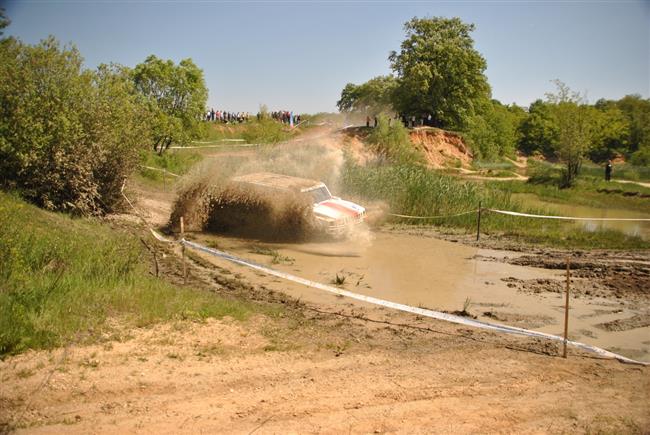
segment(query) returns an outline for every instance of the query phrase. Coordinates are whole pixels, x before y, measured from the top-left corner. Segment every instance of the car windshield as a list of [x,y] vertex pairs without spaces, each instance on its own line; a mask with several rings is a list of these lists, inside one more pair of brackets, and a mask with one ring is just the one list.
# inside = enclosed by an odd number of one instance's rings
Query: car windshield
[[316,204],[325,201],[331,198],[331,195],[327,187],[323,185],[317,188],[304,192],[311,197],[315,205]]

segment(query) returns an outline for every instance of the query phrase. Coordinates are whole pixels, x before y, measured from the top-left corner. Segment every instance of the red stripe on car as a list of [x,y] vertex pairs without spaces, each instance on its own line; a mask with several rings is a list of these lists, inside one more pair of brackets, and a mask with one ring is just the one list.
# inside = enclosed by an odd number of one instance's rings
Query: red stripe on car
[[319,204],[336,210],[344,213],[350,216],[356,216],[360,213],[352,209],[336,203],[328,201]]

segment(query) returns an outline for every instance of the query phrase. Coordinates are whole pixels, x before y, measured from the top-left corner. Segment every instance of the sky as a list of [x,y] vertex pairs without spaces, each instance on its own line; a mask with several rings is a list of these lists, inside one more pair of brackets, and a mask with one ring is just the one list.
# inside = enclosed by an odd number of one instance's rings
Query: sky
[[203,70],[209,93],[208,106],[223,110],[256,112],[262,103],[272,110],[291,110],[301,113],[332,112],[346,82],[360,84],[373,77],[391,73],[388,54],[398,48],[405,37],[403,24],[413,17],[458,17],[477,26],[472,34],[477,50],[485,57],[488,67],[486,71],[493,97],[507,104],[515,103],[524,106],[554,90],[551,80],[560,79],[574,90],[585,93],[592,103],[601,98],[617,99],[631,93],[650,98],[650,1],[291,1],[275,2],[269,1],[61,0],[0,1],[12,23],[4,32],[32,45],[52,34],[63,44],[74,44],[80,51],[88,68],[111,62],[133,67],[151,54],[177,62],[189,57]]

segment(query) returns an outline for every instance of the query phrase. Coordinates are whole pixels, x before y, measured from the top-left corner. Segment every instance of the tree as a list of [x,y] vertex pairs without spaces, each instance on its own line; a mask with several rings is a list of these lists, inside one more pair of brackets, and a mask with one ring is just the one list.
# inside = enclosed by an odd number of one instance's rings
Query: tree
[[554,81],[557,88],[557,94],[547,93],[547,100],[554,105],[554,109],[558,130],[558,140],[555,147],[556,154],[566,165],[564,176],[564,187],[570,187],[579,173],[583,158],[591,146],[592,127],[589,110],[584,97],[579,93],[571,91],[569,87],[559,80]]
[[637,95],[627,95],[617,102],[616,105],[623,113],[628,120],[629,124],[629,152],[633,153],[639,150],[646,149],[650,149],[650,99],[644,99]]
[[396,79],[392,76],[378,76],[360,85],[349,83],[342,89],[341,98],[336,104],[340,112],[362,112],[372,116],[392,111],[392,103],[394,90],[397,84]]
[[600,99],[595,106],[589,108],[589,113],[592,125],[592,146],[589,153],[590,159],[596,162],[603,161],[610,159],[618,155],[624,155],[629,154],[630,123],[623,111],[618,108],[615,102],[605,102]]
[[468,127],[467,137],[469,140],[475,155],[483,160],[493,160],[498,157],[509,156],[514,156],[517,144],[519,140],[519,126],[526,115],[523,109],[515,105],[510,106],[506,106],[493,99],[487,109],[480,115],[476,115],[470,119]]
[[1,7],[0,8],[0,36],[2,36],[4,32],[2,30],[9,26],[11,22],[7,16],[6,17],[5,9]]
[[121,184],[137,163],[140,143],[146,136],[145,122],[140,117],[146,112],[138,99],[130,79],[122,68],[103,66],[96,72],[82,69],[82,57],[74,47],[61,48],[56,40],[51,37],[34,46],[26,45],[14,38],[4,39],[0,45],[0,186],[18,190],[25,198],[45,208],[86,215],[108,212],[119,206]]
[[204,113],[208,94],[204,79],[202,70],[195,65],[191,59],[184,59],[176,66],[172,60],[162,60],[151,54],[145,61],[134,68],[132,75],[136,88],[145,98],[148,103],[148,108],[152,116],[152,143],[153,149],[161,154],[173,143],[183,144],[200,135],[200,121]]
[[474,47],[470,34],[474,29],[474,25],[464,23],[458,18],[427,18],[423,19],[413,18],[405,24],[406,38],[402,43],[400,53],[393,51],[389,57],[392,69],[397,74],[397,84],[394,101],[396,108],[401,114],[418,116],[431,113],[434,126],[442,128],[463,129],[471,118],[480,112],[480,106],[489,103],[490,89],[484,72],[487,66],[486,61]]
[[537,100],[529,105],[528,115],[519,126],[519,134],[518,149],[527,154],[531,154],[538,152],[548,157],[552,156],[557,146],[558,136],[558,127],[552,105],[541,100]]

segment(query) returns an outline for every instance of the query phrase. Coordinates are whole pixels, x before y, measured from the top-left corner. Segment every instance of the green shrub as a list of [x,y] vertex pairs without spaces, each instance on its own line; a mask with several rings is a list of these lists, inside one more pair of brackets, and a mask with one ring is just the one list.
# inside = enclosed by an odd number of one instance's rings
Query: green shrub
[[644,166],[647,170],[650,166],[650,146],[648,146],[638,150],[631,155],[630,162],[631,164],[639,166]]
[[22,196],[44,208],[86,215],[112,211],[121,204],[120,189],[125,178],[137,165],[140,145],[147,134],[145,118],[147,114],[135,93],[127,72],[123,68],[101,65],[95,73],[82,69],[82,59],[76,48],[61,48],[52,37],[34,46],[26,45],[15,39],[10,38],[0,41],[0,161],[0,186],[20,191]]
[[422,160],[422,156],[413,148],[408,131],[398,119],[391,122],[387,116],[382,114],[378,118],[378,123],[376,127],[372,129],[367,138],[367,142],[372,150],[383,160],[388,162],[401,164],[418,162]]

